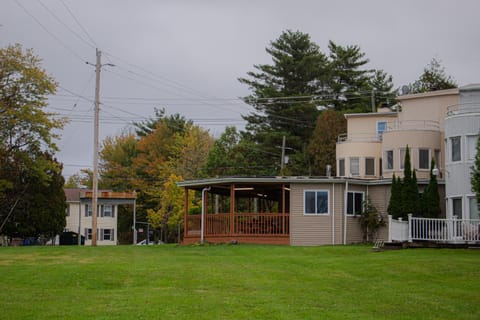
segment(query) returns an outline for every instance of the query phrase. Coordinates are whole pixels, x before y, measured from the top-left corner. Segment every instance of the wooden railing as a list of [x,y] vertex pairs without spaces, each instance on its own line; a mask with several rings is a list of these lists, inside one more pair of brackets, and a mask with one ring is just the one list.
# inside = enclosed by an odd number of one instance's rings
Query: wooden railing
[[[234,214],[233,225],[232,224],[230,213],[220,213],[218,214],[207,214],[205,221],[205,236],[233,236],[237,235],[248,236],[262,236],[289,235],[289,214],[265,213],[246,213]],[[201,215],[189,215],[187,219],[187,236],[200,236],[201,232]]]

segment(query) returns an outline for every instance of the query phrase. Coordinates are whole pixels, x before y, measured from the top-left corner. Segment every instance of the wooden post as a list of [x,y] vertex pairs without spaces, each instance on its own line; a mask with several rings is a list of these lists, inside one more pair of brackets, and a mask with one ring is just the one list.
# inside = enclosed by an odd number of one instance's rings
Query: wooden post
[[234,222],[235,202],[235,185],[232,183],[230,186],[230,235],[233,235],[234,233]]
[[285,188],[285,184],[282,184],[282,234],[285,234],[285,194],[286,196]]
[[188,194],[188,189],[186,186],[184,189],[184,238],[187,236],[188,232]]

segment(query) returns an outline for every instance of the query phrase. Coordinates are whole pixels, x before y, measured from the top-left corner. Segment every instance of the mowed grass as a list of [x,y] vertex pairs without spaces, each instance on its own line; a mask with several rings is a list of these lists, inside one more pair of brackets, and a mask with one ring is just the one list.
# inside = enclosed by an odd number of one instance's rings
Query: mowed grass
[[480,250],[446,249],[415,249],[379,252],[373,252],[370,246],[303,247],[239,245],[219,245],[215,246],[155,246],[79,247],[34,247],[0,248],[0,319],[415,319],[480,319]]

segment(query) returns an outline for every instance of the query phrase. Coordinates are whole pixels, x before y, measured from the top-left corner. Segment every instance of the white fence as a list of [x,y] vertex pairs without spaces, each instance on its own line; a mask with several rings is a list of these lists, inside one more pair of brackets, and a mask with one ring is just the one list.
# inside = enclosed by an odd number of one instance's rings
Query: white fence
[[399,218],[399,220],[394,220],[390,214],[389,217],[389,227],[388,240],[389,242],[396,241],[407,241],[409,232],[408,231],[408,221],[402,221],[402,218]]
[[450,219],[418,218],[408,214],[408,221],[394,220],[389,215],[389,241],[408,241],[410,242],[419,240],[422,241],[430,241],[454,243],[461,243],[480,242],[480,220],[470,219],[458,219],[454,217]]

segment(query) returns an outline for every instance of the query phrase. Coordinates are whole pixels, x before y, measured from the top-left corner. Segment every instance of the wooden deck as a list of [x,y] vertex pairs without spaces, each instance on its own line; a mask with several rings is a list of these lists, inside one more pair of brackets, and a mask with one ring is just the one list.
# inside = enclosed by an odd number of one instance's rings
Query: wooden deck
[[[208,242],[218,243],[235,241],[241,243],[276,244],[290,244],[289,229],[289,214],[267,213],[235,213],[232,220],[230,213],[219,213],[217,214],[207,214],[204,227],[204,240]],[[183,244],[191,244],[201,241],[201,215],[189,215],[184,238]]]

